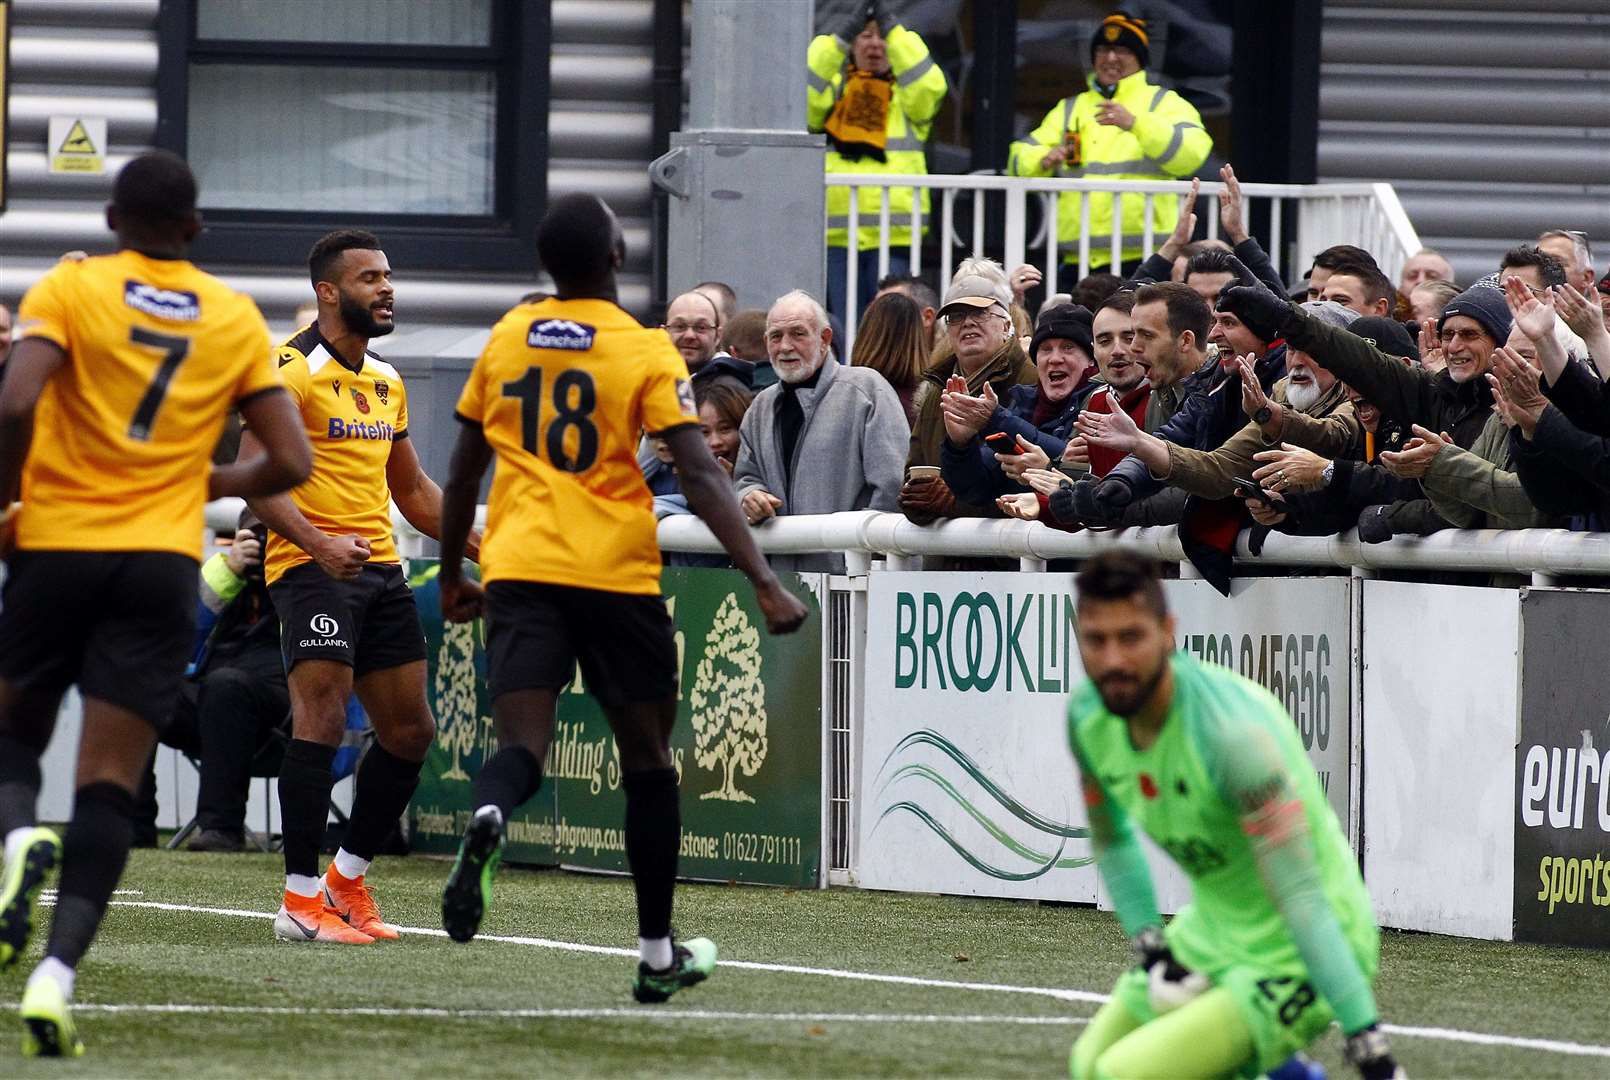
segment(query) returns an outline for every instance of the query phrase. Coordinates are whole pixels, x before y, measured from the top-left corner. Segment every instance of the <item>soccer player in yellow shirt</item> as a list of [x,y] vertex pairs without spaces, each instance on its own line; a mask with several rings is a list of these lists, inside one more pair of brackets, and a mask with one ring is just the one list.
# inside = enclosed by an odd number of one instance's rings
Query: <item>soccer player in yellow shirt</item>
[[[280,621],[292,712],[292,734],[279,779],[286,878],[273,932],[284,941],[362,944],[399,937],[396,929],[382,920],[365,880],[371,862],[408,804],[435,731],[425,694],[426,656],[423,632],[392,536],[391,503],[426,536],[439,535],[441,491],[424,472],[408,433],[407,393],[397,370],[368,350],[369,341],[394,329],[390,264],[373,233],[341,229],[320,239],[310,251],[309,268],[318,302],[318,318],[279,348],[279,371],[315,451],[310,480],[290,493],[253,501],[252,508],[270,529],[264,575]],[[319,849],[328,815],[332,760],[343,738],[347,701],[356,691],[377,736],[359,768],[347,834],[324,876],[318,873]],[[253,446],[249,429],[242,437],[243,454]]]
[[[5,837],[5,871],[0,883],[0,967],[14,964],[27,946],[33,901],[53,864],[62,862],[58,898],[44,959],[30,976],[21,1004],[25,1055],[78,1056],[84,1052],[69,1011],[76,969],[98,928],[131,846],[134,793],[173,705],[193,642],[206,499],[281,492],[308,476],[312,452],[271,364],[272,341],[256,304],[185,260],[200,225],[195,178],[182,158],[159,151],[137,156],[117,176],[106,218],[119,243],[116,254],[59,264],[29,290],[20,307],[19,335],[0,394],[0,501],[14,538],[0,614],[0,831]],[[84,701],[73,816],[62,840],[36,824],[41,755],[50,740],[62,694],[76,683]],[[259,451],[228,466],[208,466],[230,409],[238,408],[260,436]]]
[[[661,330],[646,330],[617,305],[616,272],[625,258],[621,230],[611,210],[594,195],[576,194],[553,201],[538,229],[538,255],[556,283],[556,297],[515,307],[498,323],[466,382],[455,413],[461,422],[443,505],[440,587],[444,617],[462,623],[486,611],[489,686],[499,747],[473,782],[474,813],[443,896],[443,925],[454,940],[469,941],[484,914],[509,812],[536,794],[553,730],[557,696],[580,664],[588,690],[604,708],[619,750],[626,798],[625,846],[636,889],[640,955],[633,993],[639,1002],[658,1002],[710,975],[717,949],[707,938],[673,942],[670,921],[680,835],[678,776],[669,753],[679,674],[671,622],[660,594],[660,567],[652,500],[634,456],[640,430],[664,440],[673,454],[684,494],[752,583],[770,632],[787,634],[802,625],[808,611],[777,579],[753,543],[728,478],[703,442],[687,366]],[[481,586],[464,578],[461,567],[481,479],[495,453],[497,462],[488,511]]]

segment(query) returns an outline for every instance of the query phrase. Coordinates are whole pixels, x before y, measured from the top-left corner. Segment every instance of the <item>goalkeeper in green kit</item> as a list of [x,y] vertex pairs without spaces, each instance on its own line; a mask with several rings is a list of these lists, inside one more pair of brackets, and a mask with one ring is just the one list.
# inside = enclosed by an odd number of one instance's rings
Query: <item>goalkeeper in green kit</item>
[[[1110,552],[1088,561],[1077,579],[1078,642],[1087,680],[1070,701],[1069,737],[1082,780],[1096,860],[1120,921],[1139,958],[1073,1046],[1069,1067],[1075,1080],[1259,1076],[1286,1063],[1337,1019],[1346,1038],[1347,1057],[1367,1080],[1402,1078],[1378,1022],[1371,984],[1378,963],[1378,928],[1357,865],[1285,710],[1266,690],[1225,668],[1174,651],[1175,631],[1153,563],[1132,553]],[[1194,899],[1164,929],[1149,871],[1134,831],[1137,825],[1174,859],[1191,881]]]

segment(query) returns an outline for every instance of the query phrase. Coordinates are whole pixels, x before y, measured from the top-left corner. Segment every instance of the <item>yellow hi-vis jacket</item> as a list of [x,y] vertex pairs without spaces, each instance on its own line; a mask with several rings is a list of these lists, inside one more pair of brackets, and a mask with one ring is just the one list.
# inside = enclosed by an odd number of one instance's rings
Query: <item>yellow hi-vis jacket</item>
[[[1080,152],[1053,173],[1059,177],[1166,180],[1190,176],[1204,163],[1213,145],[1196,109],[1173,91],[1148,82],[1144,69],[1121,80],[1112,101],[1124,106],[1136,117],[1131,130],[1097,123],[1097,109],[1106,99],[1096,89],[1093,75],[1087,91],[1057,103],[1033,132],[1011,145],[1007,173],[1020,176],[1053,176],[1041,163],[1051,149],[1075,137]],[[1089,236],[1091,270],[1110,263],[1113,196],[1099,193],[1090,197]],[[1145,196],[1138,194],[1122,194],[1122,256],[1125,262],[1143,256]],[[1081,195],[1074,193],[1058,196],[1057,237],[1064,258],[1077,257],[1081,212]],[[1178,215],[1178,196],[1166,194],[1152,196],[1154,245],[1159,245],[1174,228]]]
[[[894,83],[886,126],[886,163],[865,156],[851,161],[830,148],[826,156],[827,174],[861,174],[896,173],[925,176],[928,171],[924,148],[934,119],[944,99],[949,84],[919,34],[899,25],[890,30],[886,42]],[[808,52],[807,122],[811,132],[821,133],[843,90],[849,46],[834,35],[820,35],[811,41]],[[881,188],[859,188],[858,250],[877,249],[880,235]],[[825,196],[828,216],[827,245],[848,247],[849,188],[829,188]],[[914,188],[889,188],[890,246],[911,244],[910,218]],[[927,190],[920,193],[924,223],[930,206]]]

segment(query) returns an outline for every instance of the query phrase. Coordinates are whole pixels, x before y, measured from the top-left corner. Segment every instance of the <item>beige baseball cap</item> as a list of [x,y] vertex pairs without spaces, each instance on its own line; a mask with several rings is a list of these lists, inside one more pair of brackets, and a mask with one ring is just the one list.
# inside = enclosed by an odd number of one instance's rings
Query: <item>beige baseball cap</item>
[[1005,307],[998,292],[998,285],[982,275],[967,275],[955,280],[945,294],[939,315],[944,316],[962,308],[981,309],[992,307]]

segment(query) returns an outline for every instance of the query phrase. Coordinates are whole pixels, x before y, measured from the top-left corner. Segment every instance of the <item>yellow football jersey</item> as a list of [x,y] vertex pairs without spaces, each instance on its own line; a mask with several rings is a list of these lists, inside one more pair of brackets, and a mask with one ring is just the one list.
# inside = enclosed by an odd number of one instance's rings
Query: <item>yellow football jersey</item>
[[[387,466],[394,440],[407,437],[406,393],[396,369],[371,353],[365,355],[360,371],[353,371],[324,341],[315,322],[278,348],[279,374],[300,411],[313,451],[313,468],[309,479],[291,493],[293,501],[312,526],[329,535],[358,535],[370,542],[370,563],[398,563],[399,559],[393,539]],[[265,580],[272,583],[294,566],[311,561],[311,557],[294,544],[271,531],[265,559]]]
[[280,386],[271,363],[272,340],[255,302],[184,260],[159,259],[126,249],[115,254],[59,264],[25,294],[19,309],[18,339],[46,338],[67,351],[69,361],[52,376],[39,399],[30,451],[23,475],[16,544],[22,550],[171,551],[201,559],[209,459],[231,409],[244,399]]
[[659,595],[661,567],[651,497],[635,457],[641,430],[657,433],[698,422],[687,365],[661,329],[646,329],[608,300],[549,300],[515,307],[498,322],[469,376],[455,411],[461,420],[479,425],[497,457],[481,554],[482,581],[513,580],[576,586],[612,592]]

